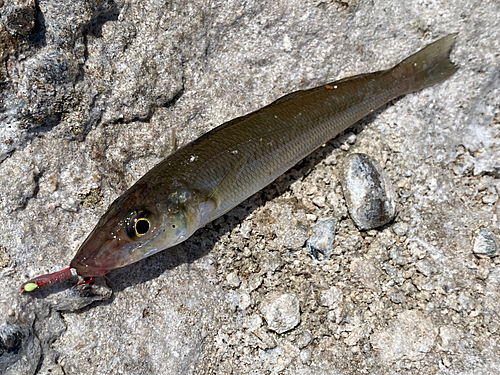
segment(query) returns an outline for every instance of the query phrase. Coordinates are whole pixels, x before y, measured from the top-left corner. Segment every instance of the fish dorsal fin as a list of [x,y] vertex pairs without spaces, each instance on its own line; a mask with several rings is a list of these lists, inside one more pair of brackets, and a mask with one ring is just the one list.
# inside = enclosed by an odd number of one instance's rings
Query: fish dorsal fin
[[300,95],[304,90],[298,90],[300,91],[296,91],[281,97],[277,99],[269,105],[273,105],[283,103]]

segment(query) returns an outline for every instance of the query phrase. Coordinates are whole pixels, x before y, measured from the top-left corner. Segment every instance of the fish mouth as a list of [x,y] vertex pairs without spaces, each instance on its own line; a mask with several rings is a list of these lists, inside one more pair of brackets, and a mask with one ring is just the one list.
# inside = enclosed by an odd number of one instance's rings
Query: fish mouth
[[127,238],[122,228],[114,235],[110,235],[105,231],[98,232],[97,234],[89,236],[79,249],[77,253],[69,265],[76,270],[77,274],[83,277],[96,277],[103,276],[111,270],[122,267],[123,259],[127,257],[130,251],[131,240]]
[[70,262],[70,267],[75,269],[78,275],[82,277],[98,277],[102,276],[106,274],[110,271],[110,268],[107,268],[89,265],[88,262],[84,261],[75,258]]
[[119,248],[116,241],[111,239],[107,239],[102,246],[92,246],[92,240],[84,244],[69,265],[76,269],[77,274],[83,277],[99,277],[118,267],[118,261],[116,258],[119,254]]

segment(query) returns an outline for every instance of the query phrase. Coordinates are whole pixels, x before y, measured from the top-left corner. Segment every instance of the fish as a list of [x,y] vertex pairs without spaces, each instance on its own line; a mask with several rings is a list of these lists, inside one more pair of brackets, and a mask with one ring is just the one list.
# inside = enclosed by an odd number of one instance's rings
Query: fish
[[68,280],[76,273],[86,283],[111,271],[131,264],[185,241],[200,228],[224,214],[266,186],[316,149],[383,105],[398,97],[430,87],[447,79],[459,69],[449,58],[457,34],[450,34],[432,43],[389,69],[348,77],[310,89],[293,92],[256,111],[224,123],[172,153],[150,170],[111,204],[90,234],[81,245],[68,267],[60,271],[36,277],[24,283],[20,290],[27,292]]

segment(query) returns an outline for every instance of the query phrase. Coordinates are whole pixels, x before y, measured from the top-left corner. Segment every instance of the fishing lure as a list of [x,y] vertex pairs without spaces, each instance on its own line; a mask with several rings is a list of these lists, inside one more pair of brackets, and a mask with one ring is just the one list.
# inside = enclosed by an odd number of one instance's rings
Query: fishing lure
[[68,268],[55,273],[39,276],[23,284],[21,289],[26,292],[65,281],[75,272],[88,282],[114,269],[126,266],[184,241],[202,226],[222,215],[267,185],[317,148],[381,106],[400,96],[426,88],[449,78],[458,68],[448,59],[456,35],[448,35],[434,42],[390,69],[346,78],[312,89],[293,92],[254,112],[222,124],[168,156],[141,178],[122,195],[114,201],[76,253]]

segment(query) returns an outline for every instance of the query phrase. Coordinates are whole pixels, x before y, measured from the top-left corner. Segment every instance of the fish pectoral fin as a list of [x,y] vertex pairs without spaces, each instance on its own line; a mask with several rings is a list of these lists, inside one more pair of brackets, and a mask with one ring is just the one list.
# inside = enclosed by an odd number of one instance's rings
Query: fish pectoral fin
[[239,156],[237,152],[233,151],[229,151],[230,153],[234,153],[234,163],[232,166],[210,193],[207,198],[218,203],[219,201],[219,197],[225,196],[229,192],[231,191],[235,183],[238,182],[238,178],[243,170],[247,165],[249,159],[248,155]]

